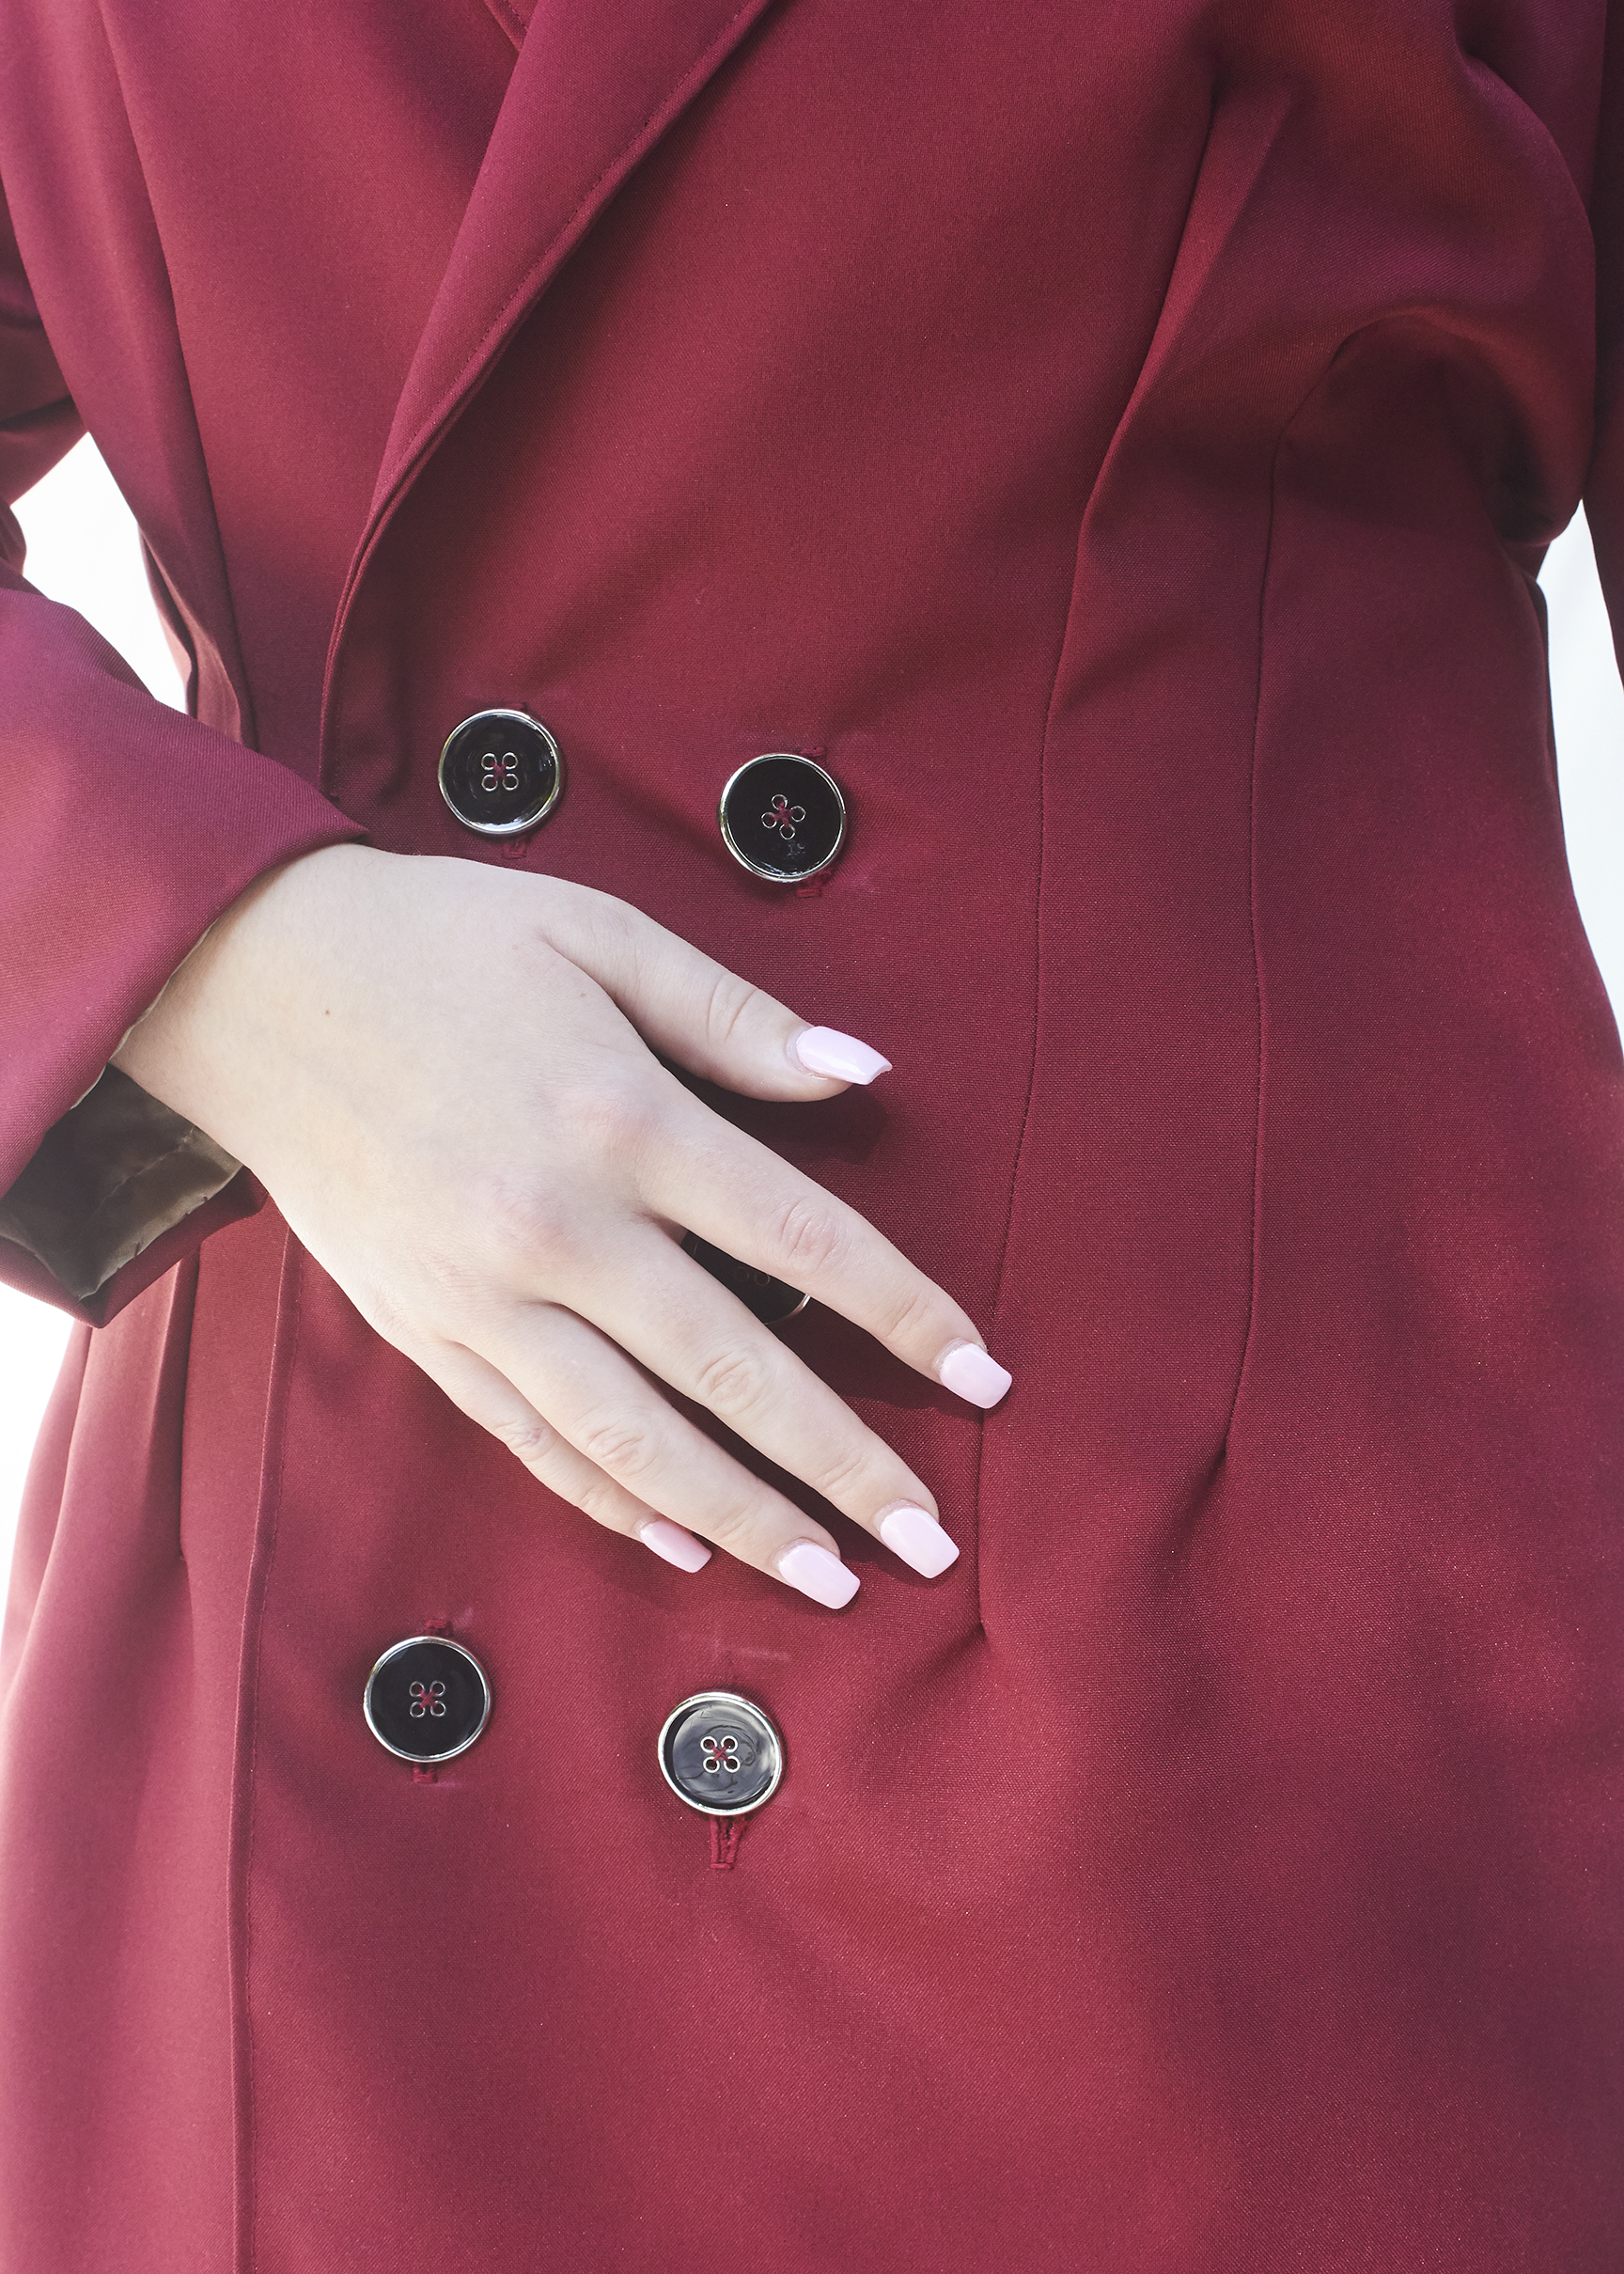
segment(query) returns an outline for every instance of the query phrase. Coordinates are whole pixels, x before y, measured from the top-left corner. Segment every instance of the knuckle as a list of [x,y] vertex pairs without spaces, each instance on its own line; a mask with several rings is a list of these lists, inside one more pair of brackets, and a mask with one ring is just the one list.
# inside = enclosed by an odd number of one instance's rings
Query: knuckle
[[475,1257],[446,1242],[425,1243],[414,1258],[414,1277],[430,1318],[457,1325],[476,1316],[490,1295],[489,1258]]
[[825,1201],[800,1194],[780,1210],[776,1229],[778,1243],[783,1259],[795,1270],[806,1273],[828,1271],[842,1262],[848,1242],[840,1223]]
[[622,1483],[635,1482],[648,1474],[659,1458],[659,1449],[654,1433],[642,1419],[621,1413],[588,1418],[577,1440],[579,1451],[609,1478]]
[[538,931],[547,946],[592,974],[601,969],[615,970],[634,943],[633,912],[628,904],[604,892],[555,877],[537,877],[532,881],[539,889],[540,914]]
[[941,1294],[927,1281],[915,1280],[899,1289],[884,1306],[877,1323],[880,1339],[888,1342],[908,1344],[927,1337],[927,1331],[939,1327],[937,1342],[951,1339],[948,1329],[940,1326]]
[[604,1474],[593,1474],[585,1479],[573,1498],[578,1508],[594,1521],[610,1529],[622,1532],[630,1529],[626,1514],[626,1498],[622,1490]]
[[874,1472],[874,1460],[870,1448],[858,1447],[837,1452],[818,1466],[817,1473],[805,1479],[819,1493],[837,1506],[858,1496],[859,1488],[870,1482]]
[[761,997],[759,989],[726,969],[718,970],[710,988],[705,1010],[705,1037],[710,1047],[716,1052],[725,1051],[734,1041],[739,1029]]
[[544,1285],[569,1268],[580,1240],[579,1214],[562,1201],[557,1194],[527,1183],[522,1185],[501,1184],[483,1195],[483,1217],[489,1232],[501,1250],[517,1258],[529,1275]]
[[723,1419],[738,1418],[753,1411],[761,1404],[771,1386],[773,1369],[765,1355],[743,1344],[724,1350],[708,1358],[696,1372],[696,1391],[700,1401]]
[[528,1417],[496,1424],[492,1433],[528,1467],[539,1468],[556,1451],[559,1442],[556,1433],[540,1417]]
[[723,1551],[745,1560],[752,1560],[759,1531],[760,1506],[755,1499],[745,1498],[706,1508],[705,1536]]
[[350,1290],[351,1299],[364,1319],[379,1337],[398,1349],[411,1354],[414,1339],[414,1322],[406,1304],[392,1287],[375,1282],[363,1288]]
[[637,951],[645,943],[645,935],[649,928],[647,920],[624,900],[593,887],[571,886],[570,904],[573,914],[593,945],[612,952]]
[[642,1158],[657,1137],[664,1118],[663,1106],[650,1094],[647,1084],[628,1078],[582,1086],[570,1101],[570,1117],[577,1142],[591,1155],[617,1164]]

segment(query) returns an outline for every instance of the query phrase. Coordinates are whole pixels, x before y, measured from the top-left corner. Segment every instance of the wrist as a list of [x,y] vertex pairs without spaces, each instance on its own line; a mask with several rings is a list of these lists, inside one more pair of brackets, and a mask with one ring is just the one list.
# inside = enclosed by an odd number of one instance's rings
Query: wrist
[[[274,1022],[289,944],[309,927],[311,887],[324,893],[331,884],[336,862],[389,858],[360,846],[339,845],[316,849],[262,873],[231,902],[198,939],[153,1003],[125,1035],[110,1061],[152,1095],[226,1143],[215,1124],[224,1118],[223,1082],[234,1067],[261,1055],[268,1038],[261,1030]],[[294,902],[303,903],[303,923],[293,916]]]

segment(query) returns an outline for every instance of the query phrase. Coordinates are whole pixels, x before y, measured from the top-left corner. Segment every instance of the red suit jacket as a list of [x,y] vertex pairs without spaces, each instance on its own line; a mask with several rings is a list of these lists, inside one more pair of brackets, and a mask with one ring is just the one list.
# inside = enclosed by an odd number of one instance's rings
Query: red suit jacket
[[[0,1250],[16,1283],[78,1308],[80,1330],[34,1467],[8,1620],[0,1747],[0,2265],[7,2274],[294,2274],[461,2264],[485,2274],[1040,2268],[1081,2274],[1615,2274],[1624,2259],[1624,1068],[1567,881],[1534,569],[1586,487],[1605,570],[1624,546],[1616,348],[1620,193],[1603,0],[1029,0],[913,8],[846,0],[10,0],[0,25],[2,471],[14,497],[88,427],[137,513],[195,714],[164,712],[83,623],[7,572],[0,599]],[[518,862],[617,892],[798,1008],[884,1047],[898,1069],[872,1097],[727,1110],[860,1208],[978,1318],[1017,1388],[983,1420],[816,1309],[783,1331],[930,1482],[964,1554],[932,1585],[844,1529],[864,1591],[838,1620],[724,1556],[690,1579],[560,1506],[364,1324],[233,1165],[103,1064],[210,920],[268,865],[362,832],[381,848]],[[484,1736],[431,1781],[373,1743],[360,1692],[381,1650],[436,1623],[481,1657],[496,1701]],[[847,848],[817,890],[757,883],[717,836],[719,788],[747,758],[814,754],[846,792]],[[654,1740],[676,1702],[710,1686],[755,1697],[785,1733],[782,1789],[726,1843],[662,1781]],[[569,782],[546,823],[507,845],[462,830],[434,778],[449,728],[503,703],[548,723]]]

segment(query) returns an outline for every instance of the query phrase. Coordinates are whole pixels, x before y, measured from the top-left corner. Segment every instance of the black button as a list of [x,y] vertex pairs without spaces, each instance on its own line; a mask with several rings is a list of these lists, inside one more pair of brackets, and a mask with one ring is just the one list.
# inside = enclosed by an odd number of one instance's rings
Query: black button
[[390,1753],[416,1762],[442,1762],[467,1750],[483,1732],[492,1702],[488,1680],[477,1660],[461,1645],[442,1638],[419,1636],[398,1642],[379,1658],[368,1678],[364,1698],[364,1712],[372,1733]]
[[785,1322],[807,1308],[808,1295],[760,1269],[747,1265],[689,1231],[682,1237],[682,1250],[740,1299],[759,1322],[772,1326]]
[[784,1763],[782,1743],[775,1727],[760,1708],[738,1694],[718,1691],[698,1694],[683,1701],[667,1718],[659,1736],[659,1763],[666,1781],[685,1803],[709,1815],[730,1816],[752,1811],[769,1800],[781,1780]]
[[833,863],[844,840],[846,819],[844,801],[834,778],[812,761],[793,754],[768,754],[749,761],[730,777],[723,792],[719,810],[720,831],[730,853],[753,874],[773,883],[795,884],[818,873]]
[[488,836],[509,836],[534,827],[549,815],[563,788],[563,763],[558,745],[545,726],[523,711],[496,709],[478,713],[455,728],[445,743],[439,762],[439,784],[445,802],[456,818],[469,829]]

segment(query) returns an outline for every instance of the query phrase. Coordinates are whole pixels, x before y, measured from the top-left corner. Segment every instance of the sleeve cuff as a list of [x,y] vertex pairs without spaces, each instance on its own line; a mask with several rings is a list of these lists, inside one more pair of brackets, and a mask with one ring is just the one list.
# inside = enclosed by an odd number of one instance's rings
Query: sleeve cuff
[[48,1130],[38,1151],[0,1203],[0,1236],[34,1255],[62,1290],[80,1303],[88,1302],[119,1272],[168,1231],[232,1183],[242,1166],[208,1137],[110,1064],[91,1090]]

